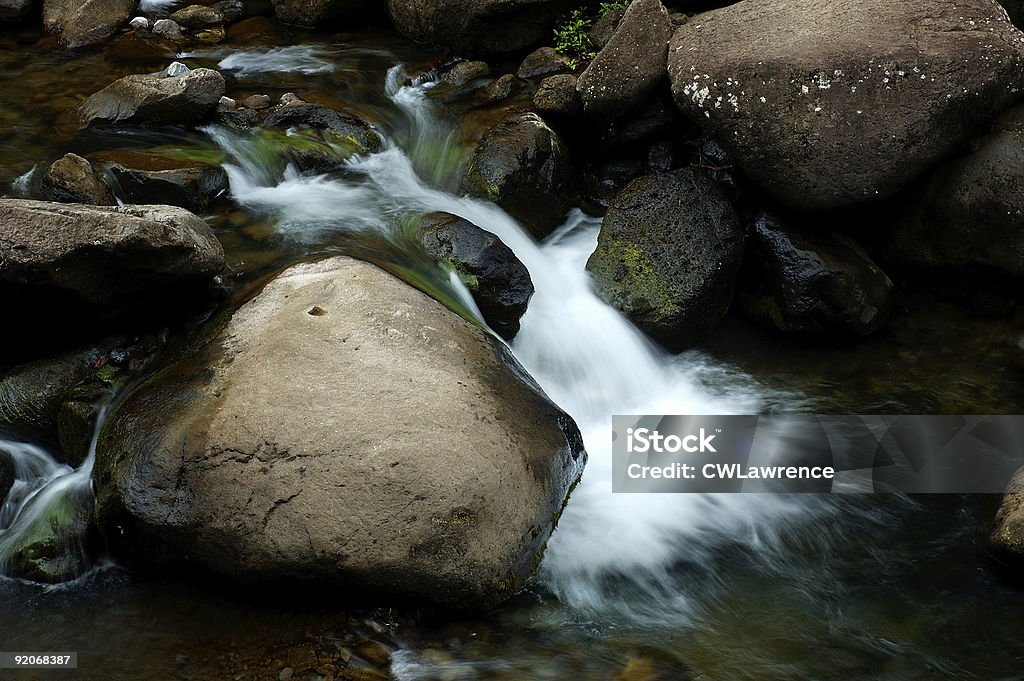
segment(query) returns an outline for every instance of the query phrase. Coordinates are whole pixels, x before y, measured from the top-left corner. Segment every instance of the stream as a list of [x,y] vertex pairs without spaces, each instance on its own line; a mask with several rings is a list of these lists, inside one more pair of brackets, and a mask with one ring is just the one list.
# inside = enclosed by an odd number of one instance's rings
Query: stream
[[[79,673],[16,672],[8,678],[184,679],[257,678],[303,646],[353,646],[373,639],[391,650],[391,674],[400,681],[499,679],[716,679],[1024,679],[1024,593],[993,572],[982,542],[999,499],[989,496],[895,496],[611,494],[611,415],[616,414],[745,414],[777,411],[947,413],[1019,413],[1024,404],[1019,378],[1006,375],[1003,341],[1024,329],[1021,318],[977,318],[923,295],[906,300],[891,332],[855,347],[809,348],[748,328],[733,318],[702,351],[668,355],[593,294],[584,266],[596,243],[600,220],[575,209],[553,235],[539,244],[497,206],[453,193],[452,179],[473,138],[496,114],[492,109],[440,102],[427,71],[438,62],[430,52],[386,34],[334,35],[289,33],[264,46],[216,47],[180,56],[186,64],[230,70],[241,93],[298,91],[305,99],[347,107],[373,122],[386,141],[380,152],[351,160],[332,174],[309,176],[267,159],[247,135],[217,126],[57,138],[49,133],[54,120],[77,99],[136,67],[104,52],[70,61],[33,44],[27,34],[0,36],[0,56],[17,41],[36,58],[0,59],[0,83],[31,83],[0,102],[0,119],[14,134],[0,141],[0,180],[14,192],[31,177],[33,165],[68,152],[174,146],[222,155],[233,199],[212,204],[208,218],[224,244],[233,276],[245,282],[303,257],[374,249],[375,259],[409,262],[407,220],[433,210],[457,214],[499,236],[529,269],[536,291],[511,349],[551,398],[577,420],[589,454],[589,464],[552,537],[533,589],[510,603],[481,617],[443,619],[392,603],[349,605],[343,593],[316,599],[255,597],[243,591],[166,576],[136,575],[105,559],[75,582],[47,587],[18,580],[0,579],[0,628],[6,649],[79,651]],[[53,496],[89,503],[92,454],[77,471],[56,462],[44,448],[0,433],[0,445],[19,462],[18,482],[0,512],[0,549]],[[412,261],[429,276],[449,279],[429,261]],[[450,295],[465,302],[467,293],[454,283]]]

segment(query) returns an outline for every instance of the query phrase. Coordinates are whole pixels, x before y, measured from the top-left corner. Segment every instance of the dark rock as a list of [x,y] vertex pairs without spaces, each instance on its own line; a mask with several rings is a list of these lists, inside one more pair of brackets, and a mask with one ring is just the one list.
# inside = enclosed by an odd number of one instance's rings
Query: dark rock
[[130,315],[140,300],[162,295],[173,295],[175,287],[186,288],[188,284],[205,283],[221,271],[224,263],[224,250],[205,222],[187,211],[172,206],[134,206],[100,207],[0,198],[0,284],[8,295],[31,296],[32,290],[62,291],[77,298],[79,309],[83,303],[103,309],[106,314]]
[[679,108],[723,144],[750,178],[795,209],[806,211],[836,208],[891,196],[965,141],[981,126],[1019,98],[1024,81],[1024,35],[1011,25],[1002,10],[990,0],[964,0],[953,6],[946,0],[895,2],[888,0],[849,0],[838,5],[817,0],[748,0],[706,13],[678,29],[670,45],[669,71],[675,100]]
[[516,75],[522,79],[541,78],[570,71],[568,64],[569,59],[550,47],[541,47],[527,55],[519,67]]
[[0,0],[0,21],[12,23],[17,23],[24,19],[28,14],[34,3],[34,0]]
[[902,266],[951,270],[967,268],[1013,277],[1024,277],[1024,107],[1017,106],[998,119],[991,134],[978,141],[973,152],[941,167],[926,178],[902,205],[888,235],[884,253],[888,259]]
[[106,388],[97,376],[97,365],[107,351],[105,346],[90,346],[61,354],[54,357],[17,366],[0,377],[0,421],[19,432],[36,438],[54,441],[58,440],[58,427],[61,405],[72,400],[92,402],[100,398]]
[[116,30],[128,21],[135,8],[137,0],[43,0],[43,25],[46,30],[58,34],[58,39],[61,45],[68,48],[76,48],[102,42],[112,36]]
[[341,17],[357,15],[374,6],[372,0],[273,0],[276,15],[281,22],[311,27],[322,25],[330,21]]
[[62,403],[58,411],[57,418],[57,436],[63,456],[63,461],[75,468],[79,467],[85,460],[89,451],[98,413],[96,402],[90,402],[75,400]]
[[600,135],[602,146],[606,151],[630,151],[636,148],[670,136],[678,130],[673,117],[673,107],[668,98],[656,93],[637,110],[608,126]]
[[158,36],[171,41],[176,41],[185,39],[180,25],[170,19],[159,19],[153,24],[152,32]]
[[468,83],[489,77],[491,72],[490,68],[486,62],[478,61],[461,61],[452,66],[443,76],[443,80],[456,86],[460,87]]
[[541,238],[562,223],[575,197],[575,172],[566,146],[555,132],[535,113],[523,113],[510,116],[486,133],[474,153],[462,182],[462,190],[473,195],[489,198],[526,226],[534,236]]
[[593,24],[588,34],[591,42],[596,50],[600,51],[609,43],[623,16],[625,10],[620,7],[611,7],[608,11],[604,12]]
[[211,200],[228,190],[228,178],[222,167],[215,164],[190,161],[151,154],[132,152],[105,152],[93,155],[94,159],[103,166],[126,203],[175,205],[192,210],[204,210]]
[[242,100],[241,106],[257,110],[263,110],[269,108],[273,102],[269,96],[262,94],[254,94]]
[[496,102],[506,100],[516,92],[519,86],[519,82],[515,75],[509,74],[505,74],[492,81],[484,88],[487,102]]
[[43,175],[40,188],[44,199],[61,202],[111,206],[117,203],[109,188],[95,171],[89,161],[77,155],[69,153],[51,165]]
[[649,146],[647,160],[647,167],[650,174],[668,172],[674,167],[674,157],[673,146],[671,142],[667,140],[663,140]]
[[525,312],[534,290],[529,272],[510,249],[497,237],[464,219],[448,213],[432,213],[422,219],[418,232],[427,250],[438,259],[454,268],[468,288],[489,326],[506,340],[510,340],[519,332],[519,320]]
[[332,109],[323,105],[299,102],[280,107],[269,115],[263,122],[264,127],[285,130],[297,126],[304,126],[321,130],[328,130],[340,139],[350,141],[360,154],[379,150],[381,141],[376,132],[366,123],[354,115]]
[[285,580],[331,585],[346,584],[450,607],[487,608],[519,591],[536,566],[569,492],[579,478],[585,458],[574,423],[529,383],[502,343],[437,302],[373,265],[340,256],[287,269],[245,304],[206,329],[207,339],[126,396],[106,420],[99,439],[95,472],[98,518],[130,529],[116,540],[143,549],[152,560],[176,565],[184,560],[239,580]]
[[543,114],[564,118],[572,118],[578,116],[582,111],[582,106],[577,89],[577,78],[570,74],[549,76],[543,80],[533,98],[533,103],[536,110]]
[[572,3],[568,0],[452,0],[445,2],[430,0],[388,0],[388,8],[395,28],[402,34],[412,39],[443,46],[461,54],[495,54],[515,52],[532,46],[549,37],[557,19],[567,11]]
[[643,104],[665,74],[671,26],[668,15],[660,0],[634,0],[626,10],[614,35],[579,77],[578,88],[586,115],[603,120],[614,120]]
[[134,75],[123,77],[87,99],[75,108],[74,113],[82,127],[122,124],[195,124],[208,119],[213,113],[226,88],[224,77],[216,71],[200,68],[178,76]]
[[597,289],[605,300],[628,316],[637,326],[670,349],[679,349],[698,343],[710,334],[725,315],[731,303],[746,239],[735,210],[718,186],[690,168],[669,173],[644,177],[632,182],[616,196],[603,221],[597,248],[586,264]]
[[190,5],[172,13],[169,18],[180,26],[189,29],[198,29],[221,25],[225,20],[224,15],[217,10],[207,6],[199,5]]
[[750,262],[756,290],[739,296],[747,311],[785,332],[813,336],[836,337],[863,337],[878,330],[885,324],[891,304],[892,283],[862,248],[843,235],[800,233],[786,228],[771,216],[761,215],[756,219],[750,245]]
[[246,3],[241,0],[220,0],[209,7],[218,12],[222,15],[224,22],[229,23],[237,21],[247,16],[247,10]]

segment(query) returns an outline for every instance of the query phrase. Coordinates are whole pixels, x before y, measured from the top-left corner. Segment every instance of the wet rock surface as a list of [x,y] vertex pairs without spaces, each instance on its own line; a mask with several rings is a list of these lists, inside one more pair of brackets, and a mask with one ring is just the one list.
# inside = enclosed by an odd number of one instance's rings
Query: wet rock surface
[[631,182],[613,200],[603,221],[597,247],[587,264],[598,291],[610,305],[620,310],[640,328],[662,344],[674,349],[690,346],[707,337],[722,319],[729,308],[742,258],[746,237],[735,211],[718,186],[696,171],[686,169],[660,175],[646,176]]
[[119,124],[196,124],[210,118],[226,88],[224,77],[216,71],[200,68],[182,72],[178,75],[134,75],[123,77],[87,99],[75,108],[74,115],[82,128]]
[[157,561],[188,560],[239,579],[282,578],[329,583],[346,582],[440,604],[469,608],[490,605],[517,591],[534,569],[565,498],[581,473],[584,457],[574,424],[531,385],[500,343],[475,326],[373,265],[339,257],[285,270],[242,307],[217,323],[193,356],[162,371],[122,402],[103,429],[97,465],[100,516],[130,520],[135,537]]
[[706,13],[678,29],[671,40],[668,62],[673,92],[677,106],[732,154],[748,177],[800,212],[836,208],[891,196],[964,142],[983,125],[1018,99],[1024,83],[1024,36],[1008,21],[1000,6],[989,0],[968,0],[951,5],[943,0],[893,3],[886,0],[852,0],[838,7],[813,0],[748,0]]
[[489,326],[505,339],[510,340],[519,332],[520,319],[525,312],[534,290],[529,271],[508,247],[496,236],[460,217],[447,213],[433,213],[423,217],[418,227],[418,232],[426,248],[435,258],[452,266],[466,285]]
[[521,222],[538,238],[545,236],[554,228],[562,223],[575,197],[575,171],[565,143],[540,117],[533,113],[511,115],[486,133],[475,150],[462,182],[463,191],[492,200]]
[[762,214],[756,219],[748,248],[748,278],[752,289],[741,296],[748,313],[767,322],[782,331],[818,337],[861,337],[877,331],[884,325],[891,307],[892,282],[860,246],[842,234],[799,232],[787,227],[775,217]]
[[54,201],[95,205],[115,205],[116,201],[110,190],[88,160],[77,155],[69,153],[55,162],[45,171],[41,183],[41,191],[43,198]]

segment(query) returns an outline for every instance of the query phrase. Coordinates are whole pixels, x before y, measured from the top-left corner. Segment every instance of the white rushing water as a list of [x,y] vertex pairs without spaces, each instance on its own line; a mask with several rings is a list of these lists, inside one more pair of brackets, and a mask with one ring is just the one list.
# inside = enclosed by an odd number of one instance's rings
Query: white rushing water
[[[677,615],[687,621],[694,605],[685,591],[674,588],[668,574],[680,560],[706,561],[721,541],[747,543],[770,555],[782,517],[807,513],[807,503],[775,495],[615,494],[611,492],[611,418],[613,414],[757,414],[765,406],[751,379],[718,366],[697,352],[673,357],[652,344],[627,319],[595,296],[584,266],[596,243],[599,221],[575,210],[561,229],[539,245],[513,219],[493,204],[448,193],[427,184],[416,170],[430,174],[430,159],[422,158],[421,148],[436,154],[439,140],[451,140],[452,130],[437,114],[425,94],[430,85],[404,86],[398,67],[388,75],[387,93],[408,119],[403,148],[388,140],[381,152],[347,162],[344,177],[302,176],[292,168],[271,178],[244,138],[217,128],[208,131],[234,159],[226,165],[233,197],[248,208],[278,220],[279,230],[293,240],[313,242],[335,231],[393,233],[402,218],[439,210],[456,214],[499,236],[529,269],[536,291],[511,349],[554,401],[572,415],[582,431],[590,463],[550,542],[542,568],[542,579],[562,601],[580,611],[622,615],[633,621]],[[617,581],[614,589],[605,588],[610,577]]]

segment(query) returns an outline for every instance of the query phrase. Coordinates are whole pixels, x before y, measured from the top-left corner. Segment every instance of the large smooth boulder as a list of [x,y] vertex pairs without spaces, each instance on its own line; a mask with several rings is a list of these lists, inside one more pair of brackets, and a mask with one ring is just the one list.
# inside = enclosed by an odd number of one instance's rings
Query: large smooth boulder
[[941,167],[922,182],[902,205],[888,233],[885,255],[898,265],[934,269],[961,270],[965,267],[1011,277],[1024,277],[1024,107],[1017,106],[998,119],[991,134],[978,141],[973,152]]
[[66,292],[82,303],[116,312],[123,308],[126,312],[133,300],[171,294],[175,288],[206,282],[219,273],[224,263],[224,251],[205,221],[185,210],[169,206],[129,206],[105,207],[0,198],[0,289],[9,295],[30,295],[33,290]]
[[223,168],[216,164],[178,159],[157,154],[134,152],[102,152],[91,156],[109,175],[122,198],[128,203],[172,205],[194,210],[204,210],[210,202],[228,190],[228,178]]
[[750,289],[740,296],[747,311],[785,332],[810,336],[839,337],[862,337],[879,330],[887,319],[891,304],[892,282],[861,247],[845,235],[801,232],[788,228],[771,216],[759,215],[755,222],[748,249]]
[[1004,11],[993,0],[917,0],[910,2],[859,0],[831,3],[814,0],[748,0],[702,14],[678,29],[670,43],[669,70],[676,105],[726,147],[749,177],[793,208],[805,211],[837,208],[891,196],[970,138],[978,129],[1019,98],[1024,82],[1024,35],[1009,22]]
[[477,146],[462,181],[462,190],[472,195],[490,199],[522,223],[535,237],[542,238],[563,222],[575,196],[575,172],[567,147],[558,135],[537,114],[531,112],[511,115],[486,133]]
[[159,74],[131,75],[118,79],[102,90],[92,95],[76,107],[73,113],[81,128],[122,124],[197,124],[210,118],[226,88],[224,77],[218,72],[210,69],[200,68],[173,76],[163,72]]
[[388,0],[388,9],[395,27],[401,34],[413,39],[446,47],[458,53],[479,54],[496,54],[513,52],[527,48],[549,37],[557,19],[573,4],[568,0]]
[[274,9],[277,17],[281,22],[305,26],[318,26],[335,19],[352,16],[366,11],[376,4],[370,0],[273,0]]
[[14,23],[19,22],[27,16],[34,3],[34,0],[0,0],[0,21]]
[[484,319],[493,330],[508,341],[519,332],[521,317],[526,311],[534,290],[529,270],[498,237],[463,218],[447,213],[440,212],[426,215],[420,221],[418,232],[427,250],[437,259],[450,265],[458,274],[472,295]]
[[95,170],[87,159],[72,153],[69,153],[49,166],[43,175],[40,188],[44,199],[62,202],[98,205],[115,205],[116,201],[110,189]]
[[684,348],[704,340],[723,318],[731,303],[746,237],[736,212],[719,187],[702,174],[688,168],[669,173],[642,177],[628,184],[613,200],[602,223],[597,247],[586,264],[599,293],[609,304],[621,311],[650,336],[670,349]]
[[626,10],[614,34],[580,76],[577,86],[583,105],[584,112],[589,116],[605,120],[614,120],[640,106],[664,77],[667,63],[668,42],[671,37],[671,22],[661,0],[634,0]]
[[569,491],[580,476],[585,457],[575,424],[531,383],[500,341],[376,266],[341,256],[287,269],[236,311],[222,316],[205,341],[127,396],[109,417],[100,436],[96,473],[99,515],[125,527],[126,537],[161,562],[189,561],[240,580],[283,579],[367,588],[460,608],[491,605],[519,589],[536,566]]
[[128,21],[136,7],[138,0],[43,0],[43,25],[47,31],[57,33],[59,42],[65,47],[76,48],[103,42]]

